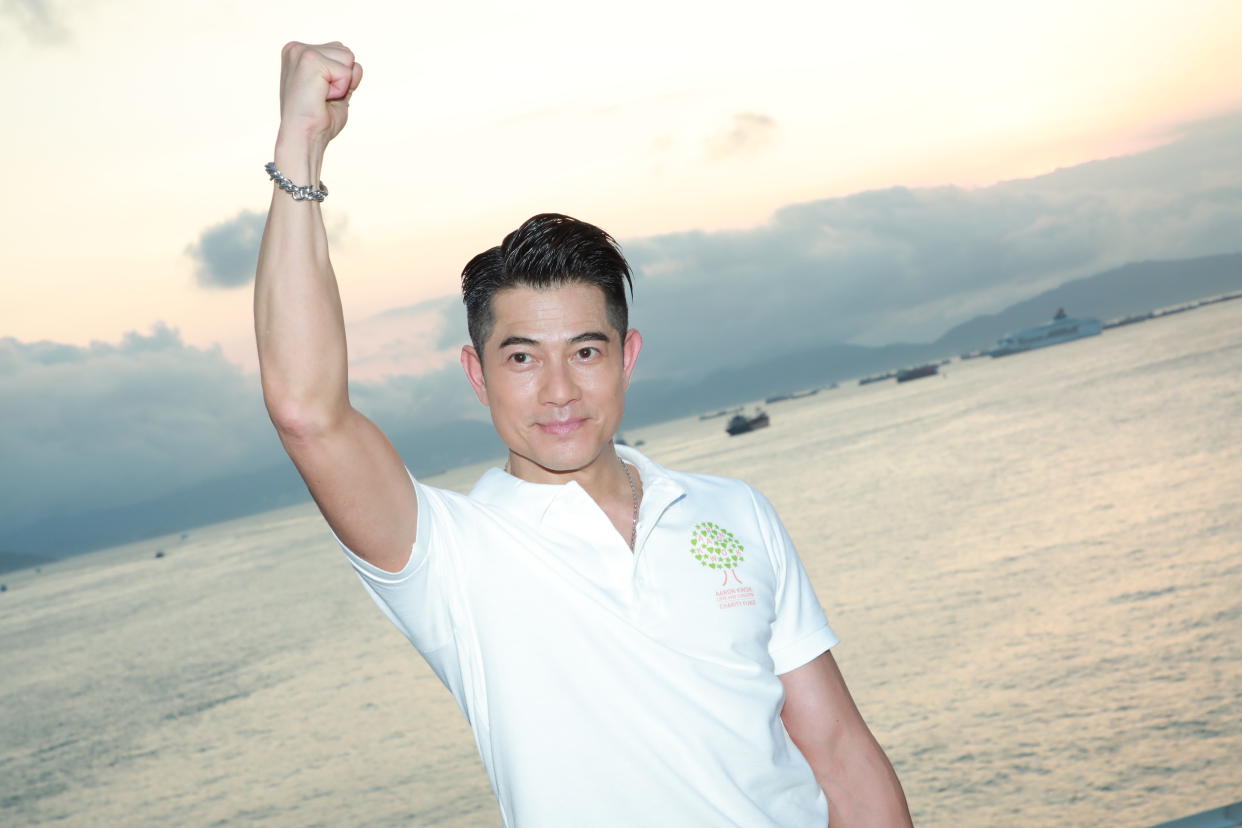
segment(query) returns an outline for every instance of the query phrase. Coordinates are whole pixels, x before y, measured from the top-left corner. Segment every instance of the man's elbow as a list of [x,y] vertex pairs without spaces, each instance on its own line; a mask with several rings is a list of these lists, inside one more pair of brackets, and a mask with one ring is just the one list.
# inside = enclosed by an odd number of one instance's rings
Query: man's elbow
[[286,399],[272,399],[265,394],[265,403],[270,418],[282,442],[286,444],[303,444],[313,442],[338,429],[348,412],[349,406],[316,404]]

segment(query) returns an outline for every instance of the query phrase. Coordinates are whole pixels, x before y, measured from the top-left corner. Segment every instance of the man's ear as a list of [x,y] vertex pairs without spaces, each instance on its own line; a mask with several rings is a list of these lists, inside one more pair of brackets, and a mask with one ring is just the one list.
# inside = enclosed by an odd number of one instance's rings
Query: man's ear
[[461,350],[460,361],[468,379],[480,403],[485,406],[489,406],[485,380],[481,359],[475,348],[470,345],[464,345]]
[[623,346],[623,365],[625,388],[628,389],[633,371],[643,344],[642,335],[635,329],[630,329],[625,336]]

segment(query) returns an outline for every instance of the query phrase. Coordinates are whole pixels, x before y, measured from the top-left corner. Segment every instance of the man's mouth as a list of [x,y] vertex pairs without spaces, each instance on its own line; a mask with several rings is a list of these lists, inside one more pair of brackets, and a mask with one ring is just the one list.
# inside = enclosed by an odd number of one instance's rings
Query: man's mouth
[[553,436],[565,435],[577,430],[585,422],[585,418],[577,418],[573,419],[561,420],[538,423],[538,427],[545,433]]

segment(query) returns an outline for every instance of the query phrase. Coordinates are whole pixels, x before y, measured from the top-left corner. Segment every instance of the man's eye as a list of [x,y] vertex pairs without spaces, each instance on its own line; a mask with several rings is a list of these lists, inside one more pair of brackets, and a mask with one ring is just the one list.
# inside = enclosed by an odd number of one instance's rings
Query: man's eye
[[594,347],[586,347],[579,349],[578,354],[579,358],[584,360],[592,358],[596,354],[598,353],[598,349]]
[[529,360],[529,354],[522,352],[513,353],[509,358],[510,360],[518,364],[526,364]]

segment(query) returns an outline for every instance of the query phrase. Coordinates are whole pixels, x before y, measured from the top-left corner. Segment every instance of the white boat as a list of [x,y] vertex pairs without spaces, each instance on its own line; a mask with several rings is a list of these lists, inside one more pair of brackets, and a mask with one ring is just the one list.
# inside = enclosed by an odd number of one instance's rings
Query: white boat
[[1059,309],[1051,321],[1045,324],[1009,334],[998,340],[996,348],[988,352],[991,357],[1000,357],[1067,342],[1086,337],[1098,335],[1102,332],[1103,326],[1099,319],[1092,317],[1077,318],[1068,316],[1063,309]]

